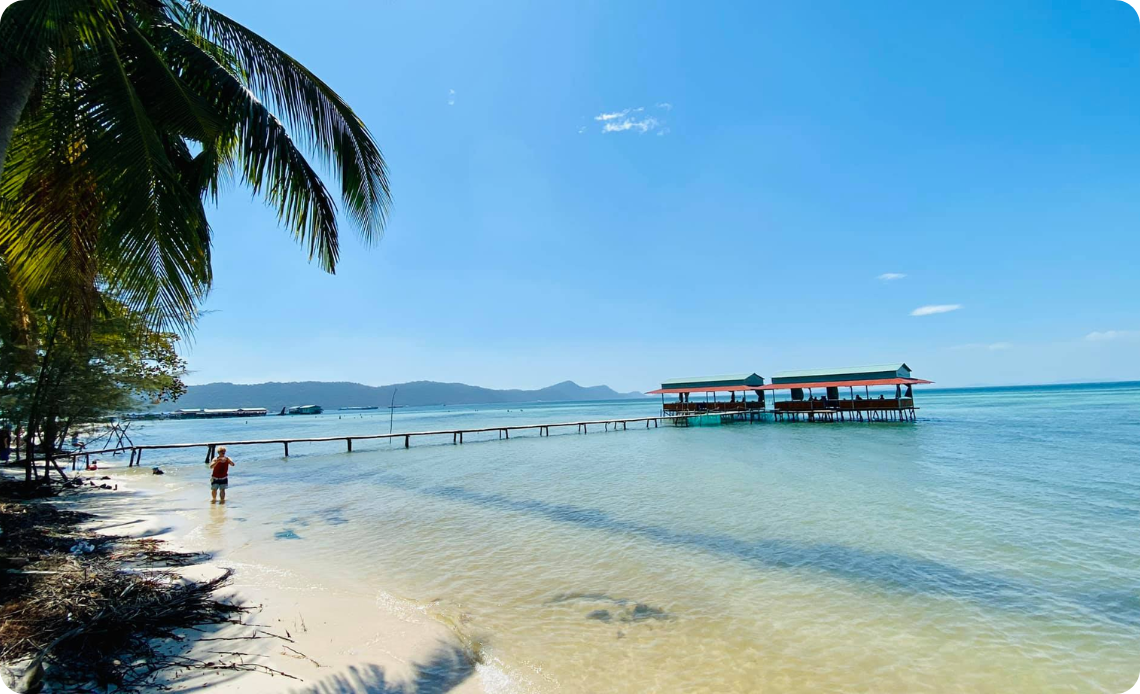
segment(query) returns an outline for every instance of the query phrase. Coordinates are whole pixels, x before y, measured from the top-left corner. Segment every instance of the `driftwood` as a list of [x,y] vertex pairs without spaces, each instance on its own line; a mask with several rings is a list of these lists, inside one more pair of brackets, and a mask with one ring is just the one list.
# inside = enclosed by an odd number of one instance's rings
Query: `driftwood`
[[[204,557],[170,552],[153,540],[127,540],[98,537],[76,530],[84,515],[60,510],[41,502],[8,503],[0,495],[0,566],[19,566],[0,572],[0,662],[25,664],[21,686],[33,692],[47,680],[60,689],[91,682],[116,685],[122,691],[151,691],[159,674],[171,670],[199,669],[260,672],[292,679],[296,677],[255,662],[257,656],[232,650],[219,651],[217,660],[201,660],[185,656],[186,647],[162,647],[187,640],[174,630],[241,622],[233,617],[247,611],[245,607],[217,600],[213,594],[229,582],[230,572],[206,582],[189,582],[167,569],[199,561]],[[202,641],[237,641],[268,638],[293,643],[292,639],[252,626],[253,634],[243,637],[204,637]]]

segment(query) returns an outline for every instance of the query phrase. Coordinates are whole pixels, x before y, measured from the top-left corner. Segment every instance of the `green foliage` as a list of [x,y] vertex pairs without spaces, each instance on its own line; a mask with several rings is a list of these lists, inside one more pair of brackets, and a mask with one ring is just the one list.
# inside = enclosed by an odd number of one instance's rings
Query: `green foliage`
[[[64,320],[91,315],[98,294],[112,295],[151,320],[186,331],[194,322],[197,306],[210,287],[210,229],[204,202],[215,198],[223,181],[233,177],[262,197],[322,268],[333,273],[339,256],[337,204],[316,169],[322,166],[340,181],[340,198],[349,217],[368,242],[382,234],[389,197],[385,163],[368,130],[343,100],[315,75],[260,36],[194,0],[21,0],[6,11],[0,24],[0,84],[6,71],[34,66],[39,78],[25,104],[10,94],[0,94],[0,124],[6,110],[20,109],[7,153],[0,151],[0,252],[12,276],[36,305],[52,305]],[[315,155],[316,167],[301,151]]]
[[[156,402],[174,400],[186,391],[182,379],[186,365],[176,352],[178,334],[154,330],[147,317],[134,311],[121,302],[101,297],[89,324],[68,324],[59,316],[40,310],[29,311],[9,281],[0,292],[0,325],[9,328],[0,338],[0,419],[21,425],[57,445],[76,427],[97,422],[137,405],[141,399]],[[27,326],[21,331],[13,326]]]

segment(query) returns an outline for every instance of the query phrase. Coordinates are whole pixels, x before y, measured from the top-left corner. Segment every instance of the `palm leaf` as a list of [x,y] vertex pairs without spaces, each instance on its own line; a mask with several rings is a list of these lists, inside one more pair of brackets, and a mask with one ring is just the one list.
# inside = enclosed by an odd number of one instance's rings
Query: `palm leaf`
[[[188,38],[173,30],[158,37],[168,61],[196,92],[213,100],[212,107],[223,114],[232,134],[211,145],[215,156],[224,153],[234,164],[235,173],[274,208],[281,222],[293,231],[296,237],[326,270],[334,271],[339,255],[336,205],[320,177],[296,146],[285,127],[264,104],[254,97],[238,75]],[[219,155],[213,163],[221,167]]]
[[254,32],[194,0],[189,2],[189,14],[198,32],[233,56],[259,98],[281,112],[291,131],[300,133],[305,144],[314,148],[335,170],[340,177],[342,198],[348,211],[361,230],[366,241],[375,240],[382,233],[390,200],[386,165],[379,149],[365,125],[352,110],[332,89],[296,60]]
[[103,194],[105,222],[98,239],[103,275],[132,309],[144,310],[147,306],[160,306],[160,313],[175,324],[184,326],[193,320],[197,302],[206,294],[211,278],[208,256],[208,226],[199,196],[188,189],[171,164],[160,132],[156,129],[126,70],[115,44],[106,41],[97,47],[98,67],[91,70],[85,105],[89,126],[86,155],[97,168],[97,182]]

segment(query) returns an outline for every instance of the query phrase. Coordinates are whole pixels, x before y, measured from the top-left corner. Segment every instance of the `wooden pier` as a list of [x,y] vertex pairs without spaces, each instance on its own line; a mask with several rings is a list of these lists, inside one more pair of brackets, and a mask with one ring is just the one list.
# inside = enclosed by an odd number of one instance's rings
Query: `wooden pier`
[[103,454],[116,455],[120,453],[130,453],[129,467],[140,466],[144,451],[206,448],[205,462],[210,462],[219,447],[262,445],[282,445],[285,458],[290,455],[290,444],[303,443],[323,443],[344,441],[347,452],[352,452],[354,441],[383,440],[403,440],[403,448],[410,448],[412,438],[452,436],[452,444],[464,444],[464,435],[498,433],[498,440],[509,440],[512,432],[537,431],[540,437],[549,437],[551,429],[575,428],[577,434],[589,434],[589,427],[602,427],[604,431],[628,430],[629,424],[644,424],[646,429],[657,428],[663,423],[679,426],[689,426],[692,420],[716,415],[721,422],[740,421],[756,421],[760,412],[740,410],[726,412],[689,414],[542,424],[526,424],[465,429],[454,429],[384,434],[369,434],[300,438],[287,438],[122,446],[94,451],[69,452],[73,471],[79,458],[84,458],[87,465],[91,462],[91,457]]

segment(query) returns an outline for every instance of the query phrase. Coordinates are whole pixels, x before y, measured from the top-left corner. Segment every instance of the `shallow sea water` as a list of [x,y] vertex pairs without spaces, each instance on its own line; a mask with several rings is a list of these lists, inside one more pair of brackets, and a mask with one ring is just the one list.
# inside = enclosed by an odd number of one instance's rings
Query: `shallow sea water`
[[[289,569],[318,583],[337,582],[376,597],[371,610],[421,610],[450,624],[497,668],[484,686],[507,692],[1124,692],[1140,673],[1140,383],[1123,385],[918,392],[919,422],[823,424],[761,423],[560,434],[450,444],[450,436],[431,442],[357,442],[349,455],[342,443],[293,445],[287,460],[279,446],[235,447],[231,503],[197,531],[197,541],[236,562]],[[237,420],[137,423],[130,429],[136,444],[387,432],[388,411]],[[396,432],[658,414],[659,401],[396,410]],[[166,468],[165,484],[189,501],[206,492],[204,451],[148,452],[143,465]]]

